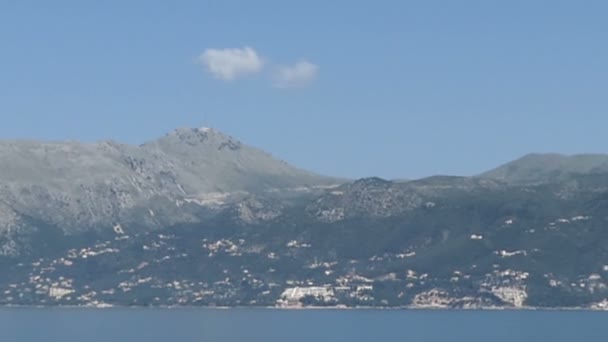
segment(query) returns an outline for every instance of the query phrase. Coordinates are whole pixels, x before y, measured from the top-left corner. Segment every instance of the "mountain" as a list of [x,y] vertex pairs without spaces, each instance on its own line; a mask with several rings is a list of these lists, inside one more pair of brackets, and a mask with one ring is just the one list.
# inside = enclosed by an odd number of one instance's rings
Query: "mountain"
[[138,147],[105,142],[97,144],[15,142],[2,144],[0,218],[9,224],[0,236],[0,305],[145,306],[381,307],[406,308],[542,308],[608,309],[608,171],[603,168],[602,156],[579,156],[531,155],[476,177],[435,176],[417,180],[392,181],[371,177],[347,182],[303,172],[218,132],[206,129],[181,129]]
[[[248,146],[229,136],[208,128],[194,129],[178,129],[159,139],[137,146],[132,146],[109,141],[94,143],[63,142],[11,141],[0,142],[0,233],[13,234],[21,230],[35,229],[28,221],[53,226],[67,233],[114,229],[144,230],[160,228],[179,223],[200,221],[204,209],[214,205],[218,206],[249,194],[294,189],[309,189],[335,184],[338,180],[313,174],[293,167],[258,149]],[[0,249],[10,254],[19,252],[8,245]]]
[[608,172],[608,155],[596,154],[564,155],[558,154],[530,154],[482,174],[481,177],[519,184],[535,183],[553,181],[563,181],[571,176],[585,174],[604,173]]

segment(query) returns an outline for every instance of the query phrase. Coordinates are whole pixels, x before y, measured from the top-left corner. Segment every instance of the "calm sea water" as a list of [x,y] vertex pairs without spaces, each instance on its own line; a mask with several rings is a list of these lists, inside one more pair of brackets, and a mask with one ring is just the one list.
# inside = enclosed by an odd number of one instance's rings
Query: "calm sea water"
[[354,341],[452,341],[461,342],[490,341],[494,342],[535,341],[605,341],[608,335],[608,313],[595,312],[485,311],[413,311],[357,310],[344,311],[316,310],[289,311],[236,309],[224,310],[189,309],[143,310],[118,309],[104,310],[73,309],[0,309],[0,342],[60,341],[65,342],[106,342],[110,341],[181,342],[224,341],[228,342],[255,341],[271,342]]

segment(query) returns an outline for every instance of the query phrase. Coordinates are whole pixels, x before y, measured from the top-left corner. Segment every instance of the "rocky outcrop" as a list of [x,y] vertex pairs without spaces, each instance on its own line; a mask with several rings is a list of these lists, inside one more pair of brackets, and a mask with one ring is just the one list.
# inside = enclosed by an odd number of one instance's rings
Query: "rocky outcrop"
[[[132,146],[109,141],[94,143],[61,142],[13,141],[0,142],[0,234],[27,228],[26,218],[58,228],[69,234],[95,230],[107,230],[119,223],[128,230],[156,229],[181,223],[196,222],[208,207],[220,207],[247,194],[264,193],[268,190],[298,187],[309,187],[333,183],[337,180],[316,175],[293,167],[260,150],[246,145],[229,136],[212,129],[178,129],[159,139],[137,146]],[[255,204],[244,204],[242,216],[246,220],[276,216],[272,213],[256,214]]]

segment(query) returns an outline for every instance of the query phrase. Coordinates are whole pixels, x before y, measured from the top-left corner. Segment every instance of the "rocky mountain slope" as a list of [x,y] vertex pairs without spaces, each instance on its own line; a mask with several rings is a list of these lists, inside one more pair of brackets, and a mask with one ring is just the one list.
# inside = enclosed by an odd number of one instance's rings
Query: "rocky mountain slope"
[[[206,207],[213,207],[250,194],[276,191],[289,192],[295,189],[308,190],[333,184],[336,180],[297,169],[260,150],[243,144],[237,140],[212,129],[178,129],[159,139],[137,146],[131,146],[109,141],[88,144],[71,142],[0,141],[0,235],[18,234],[37,227],[32,221],[54,226],[68,234],[97,230],[121,229],[144,230],[156,229],[180,223],[200,221]],[[17,247],[9,244],[0,249],[5,253],[19,253]]]
[[[8,305],[161,306],[328,306],[351,307],[522,308],[526,307],[608,309],[608,171],[603,169],[603,156],[572,157],[532,155],[477,177],[436,176],[418,180],[393,182],[373,177],[344,183],[298,170],[217,132],[206,130],[178,130],[159,140],[137,147],[106,143],[90,145],[17,143],[18,147],[3,144],[1,183],[7,188],[0,198],[0,217],[6,222],[19,222],[29,229],[7,227],[0,239],[5,254],[0,260],[0,304]],[[24,165],[38,165],[30,174],[26,173]],[[66,206],[57,205],[61,193]],[[105,204],[113,210],[102,211]]]
[[608,172],[608,155],[596,154],[567,155],[555,154],[529,154],[517,160],[510,162],[495,169],[482,174],[481,177],[486,178],[504,181],[513,184],[526,184],[553,181],[566,181],[569,177],[583,174],[602,173]]

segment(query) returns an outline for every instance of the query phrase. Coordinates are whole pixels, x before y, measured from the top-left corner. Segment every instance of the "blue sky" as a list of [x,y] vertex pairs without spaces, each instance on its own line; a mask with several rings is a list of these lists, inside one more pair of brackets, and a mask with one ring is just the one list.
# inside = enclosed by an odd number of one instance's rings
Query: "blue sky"
[[530,152],[608,153],[608,43],[608,2],[604,1],[235,1],[6,1],[0,1],[0,139],[25,138],[91,141],[109,139],[135,144],[156,138],[177,127],[210,125],[302,168],[335,176],[358,177],[413,178],[436,174],[472,175]]

